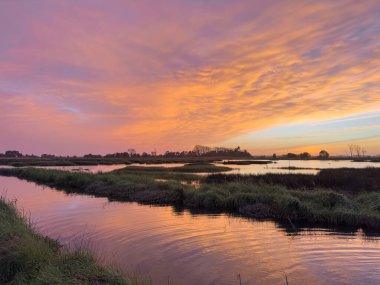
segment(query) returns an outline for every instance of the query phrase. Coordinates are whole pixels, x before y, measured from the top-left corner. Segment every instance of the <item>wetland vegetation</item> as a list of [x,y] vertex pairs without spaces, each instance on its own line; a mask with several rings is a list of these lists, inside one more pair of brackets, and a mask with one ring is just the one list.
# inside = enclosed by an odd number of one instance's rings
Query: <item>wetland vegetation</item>
[[6,284],[29,285],[53,284],[62,285],[67,284],[74,285],[85,284],[136,285],[148,283],[137,278],[124,276],[110,269],[106,269],[98,264],[94,257],[88,252],[79,250],[73,251],[64,248],[56,241],[41,235],[34,230],[27,216],[16,209],[14,202],[8,202],[0,198],[0,284]]

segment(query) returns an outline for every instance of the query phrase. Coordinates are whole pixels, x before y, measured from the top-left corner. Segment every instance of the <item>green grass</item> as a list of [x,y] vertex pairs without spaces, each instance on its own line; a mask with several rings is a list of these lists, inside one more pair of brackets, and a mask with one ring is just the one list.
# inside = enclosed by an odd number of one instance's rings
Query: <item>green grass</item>
[[28,220],[21,213],[16,210],[14,203],[8,203],[1,199],[0,202],[0,284],[33,285],[55,284],[60,285],[68,284],[72,285],[87,284],[91,285],[100,284],[122,285],[123,284],[135,285],[142,284],[148,284],[133,278],[128,278],[98,265],[92,255],[84,251],[69,251],[60,247],[57,242],[39,234],[34,230]]
[[355,228],[380,229],[380,193],[362,193],[354,198],[332,190],[324,189],[316,189],[312,191],[296,190],[290,190],[283,186],[277,185],[261,185],[237,183],[226,183],[221,186],[213,185],[202,186],[198,191],[192,191],[184,194],[185,198],[184,204],[191,207],[204,208],[211,208],[223,210],[228,210],[249,216],[261,219],[271,219],[288,220],[292,222],[305,222],[310,226],[322,225],[331,226],[349,226]]
[[[102,196],[115,200],[135,201],[143,203],[177,205],[193,209],[203,209],[237,213],[255,218],[264,219],[284,220],[293,223],[305,223],[309,226],[323,225],[328,226],[348,226],[354,229],[361,228],[380,231],[380,197],[379,184],[371,185],[378,182],[378,169],[350,170],[342,169],[333,171],[334,177],[331,173],[317,181],[331,182],[331,187],[321,187],[315,184],[315,180],[310,181],[310,175],[300,175],[296,174],[272,176],[263,175],[259,176],[233,176],[213,175],[203,181],[199,188],[173,181],[165,182],[158,182],[155,175],[143,174],[133,174],[118,171],[102,174],[74,173],[65,171],[38,169],[0,169],[0,175],[16,176],[20,178],[72,192]],[[352,186],[347,184],[359,185],[358,191],[352,191]],[[350,186],[347,190],[343,189],[346,185]],[[340,190],[332,190],[333,186]],[[357,178],[352,181],[351,176]]]
[[346,168],[342,168],[340,169],[322,169],[317,175],[309,174],[272,174],[274,173],[259,175],[237,175],[215,174],[211,175],[206,178],[206,183],[217,184],[223,184],[227,182],[237,182],[247,184],[261,184],[282,185],[292,189],[304,189],[327,188],[347,193],[353,193],[353,194],[364,191],[380,191],[380,168],[366,168],[362,169]]

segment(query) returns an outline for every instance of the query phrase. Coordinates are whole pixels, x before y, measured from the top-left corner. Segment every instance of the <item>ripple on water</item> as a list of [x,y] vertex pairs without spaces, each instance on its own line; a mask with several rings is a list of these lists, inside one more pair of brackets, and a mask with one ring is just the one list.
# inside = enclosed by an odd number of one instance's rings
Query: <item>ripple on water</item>
[[365,238],[361,232],[356,234],[336,232],[326,229],[306,229],[296,235],[287,233],[270,221],[256,221],[225,215],[193,215],[188,212],[174,212],[172,207],[155,207],[130,203],[110,202],[106,199],[75,195],[69,195],[13,178],[0,177],[0,185],[8,190],[5,195],[10,198],[17,198],[19,207],[30,210],[32,220],[38,230],[72,247],[79,246],[90,248],[98,254],[104,262],[113,264],[121,270],[138,272],[153,279],[155,284],[167,284],[167,275],[174,284],[239,284],[238,275],[242,278],[243,284],[285,284],[285,271],[291,284],[380,284],[380,255],[378,237]]

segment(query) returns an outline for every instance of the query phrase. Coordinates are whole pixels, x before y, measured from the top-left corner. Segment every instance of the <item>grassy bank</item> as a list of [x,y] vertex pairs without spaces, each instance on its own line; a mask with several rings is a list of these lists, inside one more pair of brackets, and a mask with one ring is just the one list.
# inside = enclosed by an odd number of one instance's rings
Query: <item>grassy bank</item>
[[128,174],[121,172],[114,172],[101,174],[96,174],[64,171],[58,170],[51,170],[32,168],[13,168],[11,169],[0,169],[0,175],[9,176],[13,176],[30,181],[64,190],[69,193],[79,193],[88,194],[96,196],[107,197],[114,200],[127,201],[135,201],[143,203],[162,204],[171,204],[179,202],[185,186],[179,183],[175,182],[168,183],[155,181],[158,176],[144,174]]
[[135,166],[128,166],[122,169],[117,170],[114,172],[137,173],[167,173],[171,172],[178,173],[212,173],[223,172],[232,170],[232,168],[223,166],[218,166],[208,163],[190,163],[183,166],[177,167],[157,167]]
[[232,160],[226,160],[228,161],[224,161],[223,164],[230,165],[252,165],[254,164],[263,165],[275,163],[274,161],[268,160],[242,160],[236,161]]
[[[122,172],[114,172],[103,174],[73,173],[56,170],[30,169],[0,169],[0,175],[13,176],[71,192],[101,196],[116,200],[134,201],[152,204],[169,204],[198,209],[206,209],[238,213],[243,215],[261,219],[285,220],[293,224],[299,222],[306,223],[311,226],[321,225],[332,226],[348,226],[355,229],[360,227],[380,231],[380,192],[378,188],[378,170],[371,169],[361,170],[339,170],[333,170],[336,180],[331,177],[331,187],[325,188],[309,182],[310,175],[272,176],[263,175],[257,176],[236,176],[213,175],[206,179],[207,183],[202,183],[198,189],[189,185],[183,185],[177,182],[159,182],[147,175],[126,174]],[[352,175],[357,178],[360,191],[352,191],[352,186],[347,192],[344,188],[351,180],[343,182]],[[361,188],[367,185],[371,191]],[[363,180],[367,183],[374,183],[377,185],[364,184]],[[341,191],[331,190],[334,186]]]
[[0,200],[0,284],[34,285],[51,284],[69,284],[73,285],[80,284],[113,284],[118,285],[127,284],[131,285],[144,284],[143,282],[128,278],[99,266],[93,257],[88,253],[79,251],[71,252],[61,248],[57,242],[41,235],[34,231],[27,219],[17,211],[14,204]]
[[309,174],[275,174],[253,175],[235,175],[215,174],[211,175],[206,178],[206,183],[215,184],[222,184],[235,182],[245,184],[259,184],[282,185],[292,189],[304,189],[327,188],[337,190],[342,192],[355,194],[356,193],[366,191],[366,192],[373,191],[380,192],[380,168],[366,168],[362,169],[344,168],[339,169],[323,169],[317,175]]

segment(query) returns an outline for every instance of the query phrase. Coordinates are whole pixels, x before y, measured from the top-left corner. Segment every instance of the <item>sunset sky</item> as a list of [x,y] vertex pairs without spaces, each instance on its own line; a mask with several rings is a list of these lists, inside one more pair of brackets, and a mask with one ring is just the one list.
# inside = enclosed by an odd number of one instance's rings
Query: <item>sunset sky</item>
[[109,153],[134,148],[139,151],[189,150],[196,144],[215,146],[240,146],[247,149],[253,154],[263,154],[308,151],[314,154],[325,148],[332,154],[344,154],[347,145],[353,143],[362,145],[369,154],[380,154],[380,0],[351,1],[345,0],[334,1],[210,0],[68,1],[48,0],[44,1],[0,0],[0,152],[12,149],[35,154],[47,153],[64,154]]

